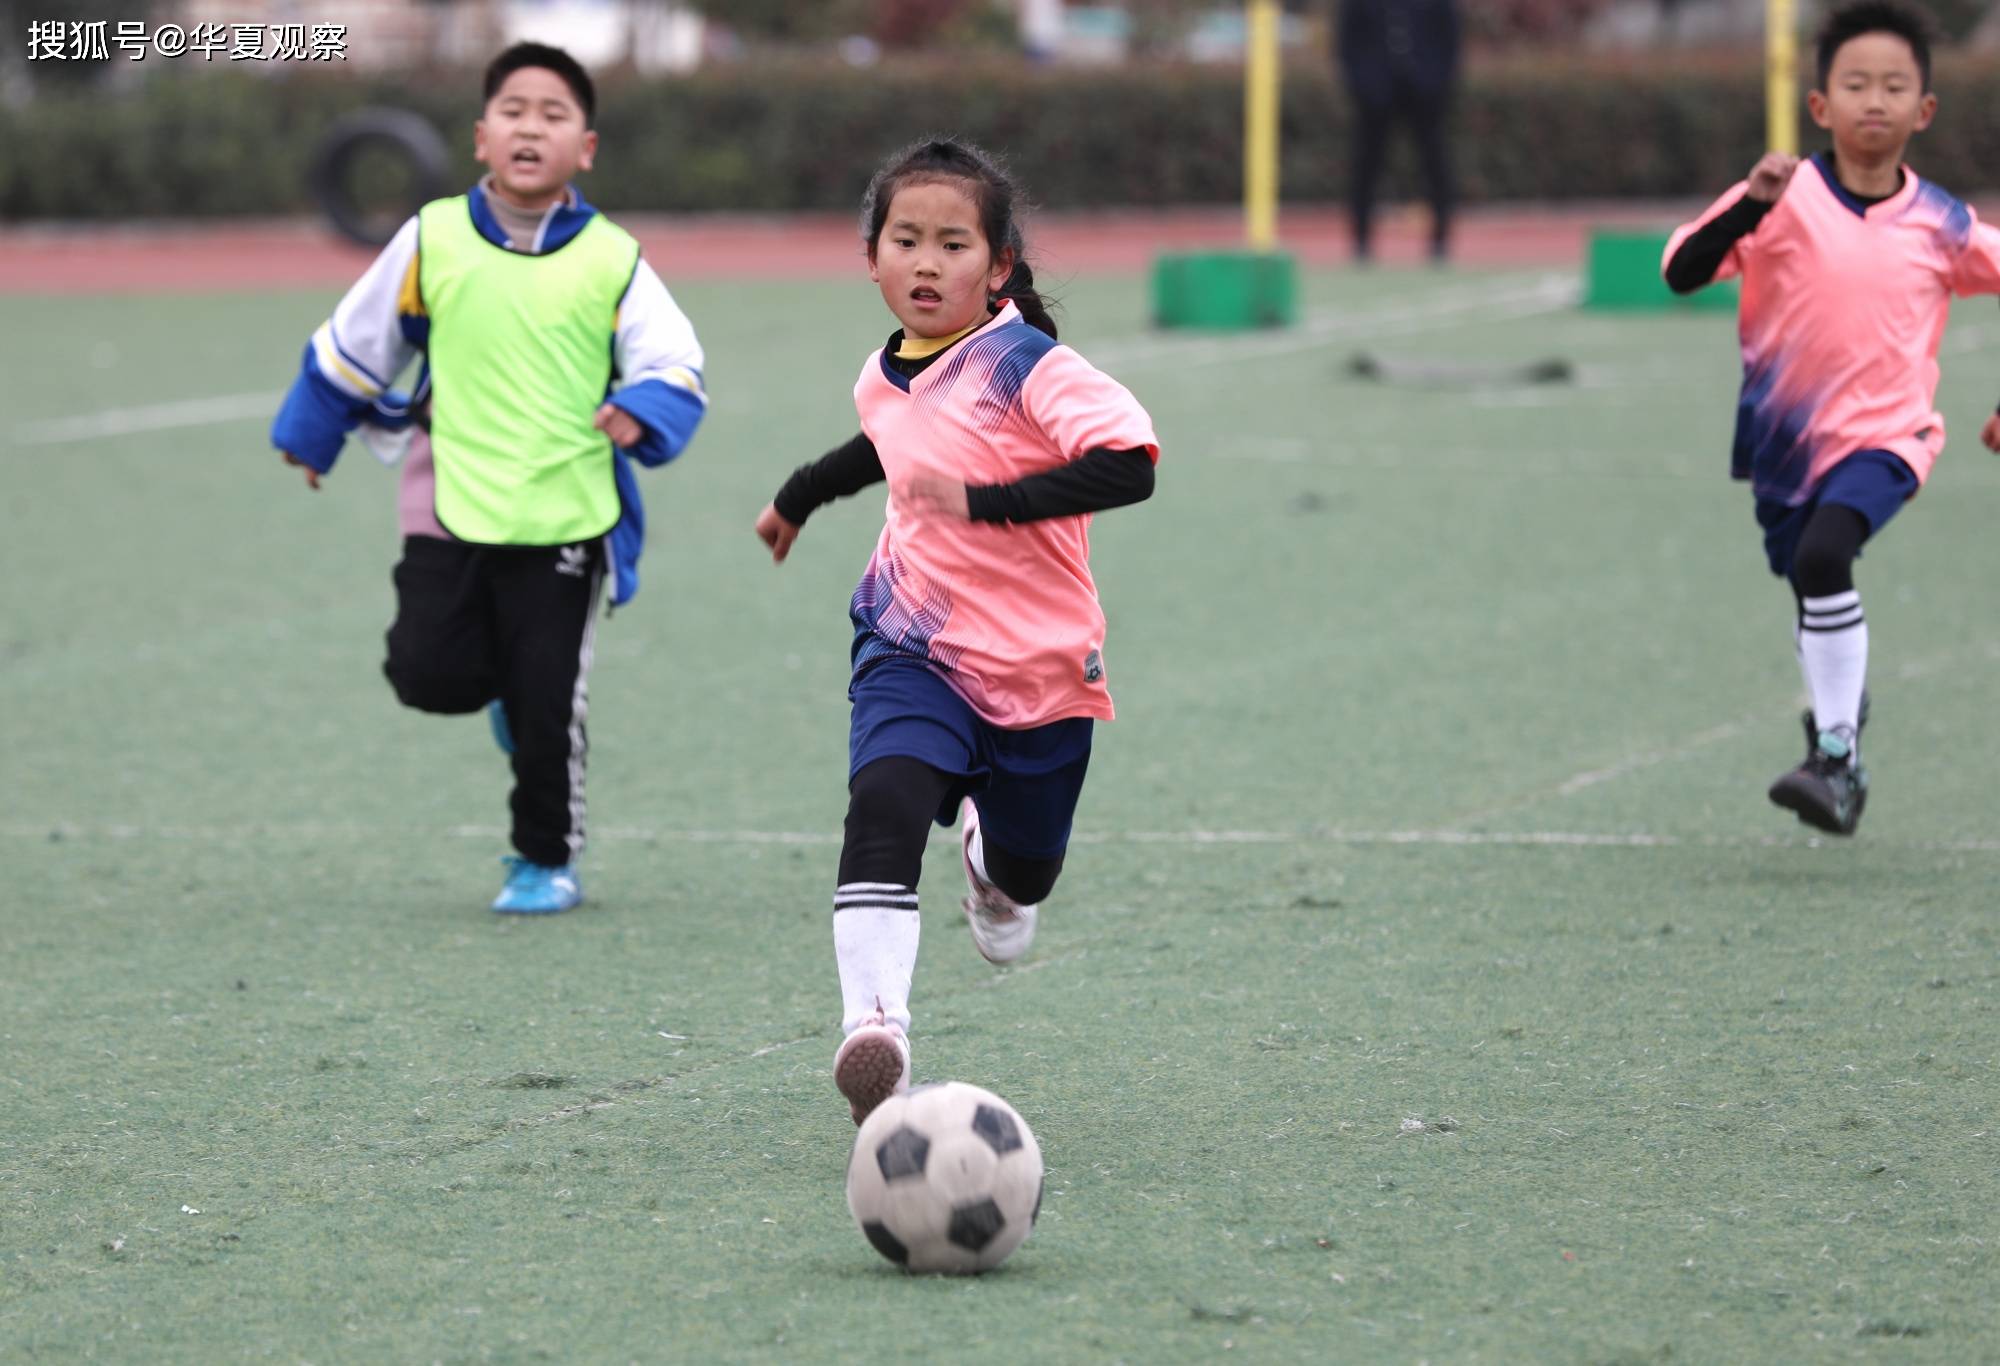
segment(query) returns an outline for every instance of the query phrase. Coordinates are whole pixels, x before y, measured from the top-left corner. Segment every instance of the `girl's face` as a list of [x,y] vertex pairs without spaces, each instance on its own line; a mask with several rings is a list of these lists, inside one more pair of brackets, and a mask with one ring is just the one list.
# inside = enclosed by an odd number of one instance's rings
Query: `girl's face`
[[935,180],[906,186],[894,194],[882,229],[869,254],[869,272],[908,337],[949,337],[989,318],[988,297],[1003,284],[1013,265],[1012,254],[1003,250],[997,257],[984,236],[976,203],[957,183]]

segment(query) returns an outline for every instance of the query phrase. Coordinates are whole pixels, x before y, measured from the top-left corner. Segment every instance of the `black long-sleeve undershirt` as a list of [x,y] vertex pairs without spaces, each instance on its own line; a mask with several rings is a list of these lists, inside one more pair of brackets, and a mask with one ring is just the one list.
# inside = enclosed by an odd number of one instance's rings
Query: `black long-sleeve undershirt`
[[[971,520],[996,523],[1018,523],[1087,514],[1140,502],[1152,495],[1155,469],[1149,452],[1143,448],[1095,448],[1064,465],[1005,484],[967,486],[968,514]],[[774,498],[775,509],[787,521],[800,526],[819,507],[883,481],[886,476],[873,443],[862,433],[824,456],[797,468]]]
[[[1154,465],[1146,449],[1095,448],[1053,469],[1004,484],[967,486],[968,517],[973,521],[1007,524],[1094,513],[1143,501],[1154,492]],[[795,470],[773,501],[778,514],[797,527],[819,507],[886,479],[877,450],[863,432],[828,454]],[[884,364],[910,380],[949,354],[950,346],[914,358],[899,355],[905,334],[900,329],[890,335],[883,348]]]
[[839,498],[849,496],[886,478],[875,447],[865,434],[857,433],[854,438],[815,461],[810,461],[797,468],[772,500],[779,515],[794,525],[803,525],[813,511]]
[[1723,261],[1735,243],[1755,230],[1775,205],[1775,201],[1754,200],[1746,191],[1739,199],[1688,237],[1665,266],[1664,276],[1669,288],[1677,294],[1688,294],[1712,282]]

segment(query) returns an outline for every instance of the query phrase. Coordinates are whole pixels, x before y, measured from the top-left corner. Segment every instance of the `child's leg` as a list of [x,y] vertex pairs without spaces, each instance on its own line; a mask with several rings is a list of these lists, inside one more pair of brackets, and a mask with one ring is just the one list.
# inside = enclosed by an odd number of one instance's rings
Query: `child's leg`
[[1053,773],[1026,778],[997,774],[989,787],[971,799],[979,816],[966,853],[974,874],[1019,905],[1034,905],[1049,896],[1063,867],[1074,814],[1088,761],[1087,756]]
[[834,942],[843,1003],[843,1041],[834,1055],[833,1078],[858,1125],[885,1099],[908,1086],[910,1080],[909,999],[920,933],[917,887],[929,825],[961,779],[907,754],[887,754],[861,764],[850,780],[850,801],[834,905]]
[[1022,905],[1038,904],[1052,892],[1064,864],[1065,854],[1059,854],[1051,858],[1032,858],[1016,855],[1003,848],[986,843],[983,829],[975,831],[967,855],[977,877],[993,885],[1011,900]]
[[1033,732],[994,737],[995,763],[990,784],[971,798],[962,833],[964,860],[971,894],[964,903],[976,948],[992,963],[1008,964],[1026,953],[1035,936],[1040,902],[1050,894],[1062,869],[1089,758],[1090,722],[1067,721]]
[[909,997],[920,933],[917,887],[930,824],[960,778],[915,758],[894,754],[868,763],[853,775],[834,905],[834,941],[843,999],[843,1030],[848,1034],[880,1013],[885,1023],[907,1032],[910,1022]]
[[485,549],[454,540],[414,535],[405,538],[403,556],[392,574],[398,601],[397,615],[386,635],[387,653],[383,669],[402,704],[432,713],[463,714],[480,710],[497,694],[498,680],[489,621],[489,566]]
[[565,546],[512,549],[497,553],[501,567],[495,578],[495,627],[502,672],[499,689],[515,744],[512,760],[515,784],[511,798],[513,846],[530,862],[550,867],[572,864],[584,844],[587,680],[593,654],[597,608],[606,565],[606,548],[601,540]]
[[1049,895],[1062,868],[1088,766],[1093,727],[1087,719],[1061,721],[1030,731],[993,734],[994,770],[989,783],[972,798],[978,817],[965,854],[973,872],[1019,905],[1032,905]]
[[1868,520],[1851,506],[1824,503],[1813,511],[1802,533],[1792,559],[1791,579],[1799,603],[1798,634],[1799,654],[1818,730],[1840,736],[1852,753],[1858,740],[1860,712],[1868,659],[1868,632],[1859,594],[1853,583],[1853,563],[1870,531]]

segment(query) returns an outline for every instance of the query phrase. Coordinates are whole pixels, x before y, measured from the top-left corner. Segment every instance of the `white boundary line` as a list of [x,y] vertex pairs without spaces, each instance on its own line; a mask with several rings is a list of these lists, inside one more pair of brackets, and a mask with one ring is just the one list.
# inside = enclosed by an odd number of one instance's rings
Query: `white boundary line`
[[1367,312],[1319,314],[1288,330],[1256,334],[1163,336],[1155,334],[1087,343],[1087,354],[1095,366],[1116,372],[1155,368],[1256,361],[1324,346],[1335,342],[1413,335],[1442,328],[1505,321],[1565,310],[1579,303],[1582,288],[1574,274],[1541,274],[1524,282],[1518,278],[1462,289],[1445,290],[1412,304]]
[[[1106,339],[1091,345],[1091,359],[1101,367],[1131,370],[1251,361],[1311,349],[1340,340],[1411,335],[1449,326],[1502,321],[1567,309],[1580,299],[1580,286],[1571,274],[1545,274],[1524,282],[1517,278],[1464,289],[1445,290],[1415,304],[1362,313],[1318,315],[1287,331],[1225,338],[1211,335],[1161,336],[1150,334]],[[65,444],[109,437],[246,420],[275,413],[283,392],[275,389],[96,412],[77,416],[17,424],[9,436],[15,446]]]
[[[1678,743],[1633,750],[1606,763],[1579,770],[1552,786],[1542,786],[1499,803],[1455,816],[1451,825],[1483,824],[1544,803],[1569,797],[1593,787],[1659,766],[1690,759],[1713,745],[1774,724],[1778,711],[1777,707],[1746,714],[1683,737]],[[1897,679],[1904,682],[1917,681],[1981,657],[2000,660],[2000,641],[1908,661],[1892,671]],[[1972,841],[1968,851],[1983,851],[1989,846],[2000,848],[2000,841]],[[1799,703],[1786,708],[1796,717]],[[1923,845],[1942,849],[1958,845]]]
[[[1642,832],[1600,832],[1553,830],[1492,831],[1437,828],[1366,830],[1322,828],[1293,830],[1080,831],[1072,842],[1085,845],[1127,844],[1192,847],[1281,845],[1624,848],[1815,847],[1837,842],[1811,835],[1677,835]],[[223,842],[251,839],[321,840],[338,837],[374,839],[405,837],[505,841],[506,827],[479,825],[436,827],[248,823],[240,825],[202,826],[13,821],[0,824],[0,838],[57,842],[79,839]],[[595,841],[676,844],[765,845],[835,847],[842,842],[838,831],[717,830],[615,827],[594,832]],[[1903,841],[1868,838],[1858,843],[1941,852],[2000,853],[2000,839]],[[1603,781],[1616,773],[1578,775]]]
[[1725,479],[1715,462],[1700,470],[1665,466],[1641,470],[1606,469],[1586,451],[1544,446],[1533,448],[1500,446],[1482,447],[1418,446],[1339,440],[1316,442],[1300,437],[1250,437],[1219,445],[1207,454],[1219,460],[1330,470],[1351,470],[1464,477],[1694,483],[1715,487]]
[[211,397],[153,405],[106,410],[81,416],[18,424],[10,435],[13,444],[23,446],[63,444],[100,438],[178,428],[210,425],[275,415],[283,394],[276,390]]

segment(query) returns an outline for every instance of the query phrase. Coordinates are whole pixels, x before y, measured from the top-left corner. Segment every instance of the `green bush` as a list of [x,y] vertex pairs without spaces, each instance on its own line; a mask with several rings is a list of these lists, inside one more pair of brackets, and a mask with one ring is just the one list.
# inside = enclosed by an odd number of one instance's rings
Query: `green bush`
[[[875,162],[922,132],[959,132],[1008,155],[1038,203],[1054,208],[1230,202],[1240,197],[1241,84],[1232,69],[1146,66],[1101,70],[897,62],[866,70],[798,61],[715,68],[666,82],[608,78],[600,97],[601,159],[585,190],[607,209],[660,211],[853,209]],[[461,74],[427,84],[229,71],[192,75],[169,68],[129,95],[57,89],[20,108],[0,109],[0,219],[294,214],[310,208],[304,177],[321,132],[339,113],[368,104],[401,104],[433,120],[456,149],[458,178],[469,182],[475,79]],[[1759,68],[1739,60],[1588,61],[1569,55],[1489,60],[1470,71],[1455,113],[1455,148],[1467,201],[1678,197],[1716,192],[1743,174],[1762,149],[1763,95]],[[2000,107],[1982,97],[1998,73],[1993,62],[1954,56],[1938,65],[1941,118],[1913,147],[1914,164],[1961,195],[2000,188],[2000,174],[1981,150],[2000,145]],[[1287,71],[1282,116],[1284,197],[1295,202],[1332,200],[1344,193],[1350,112],[1328,64],[1306,63]],[[1393,164],[1392,193],[1414,189],[1407,146]]]

